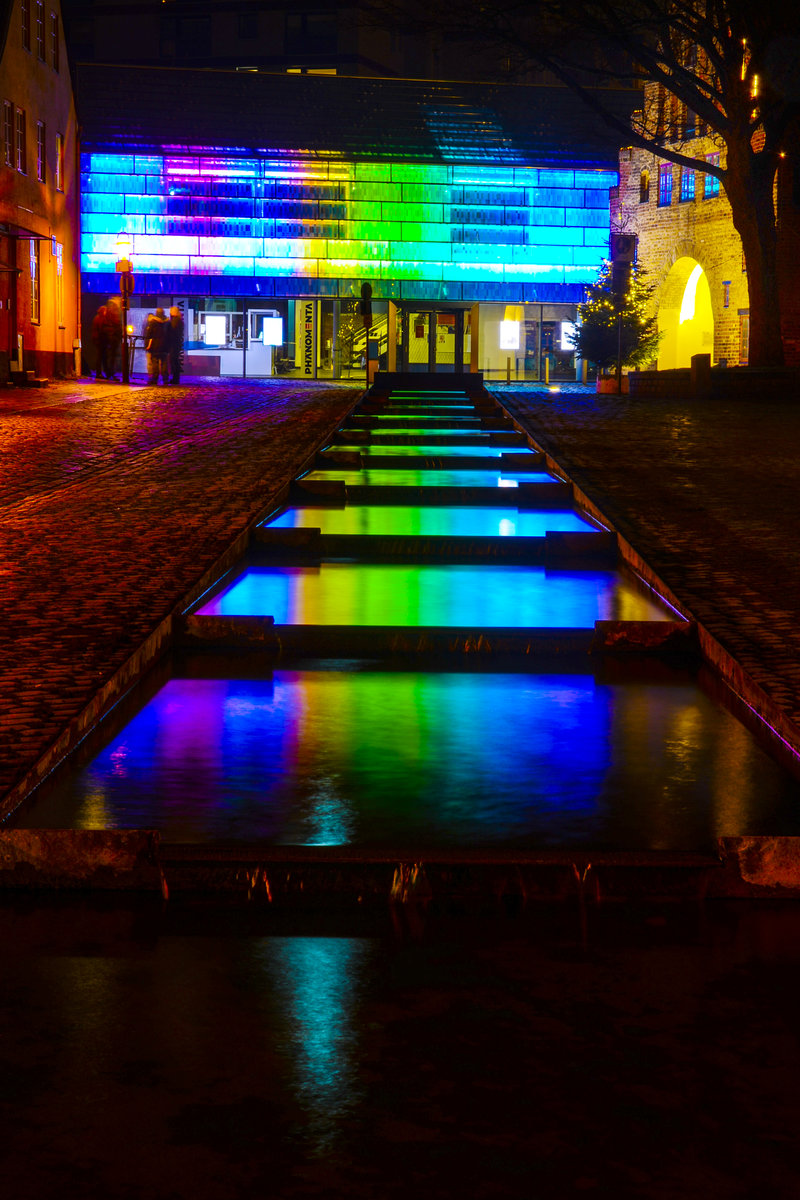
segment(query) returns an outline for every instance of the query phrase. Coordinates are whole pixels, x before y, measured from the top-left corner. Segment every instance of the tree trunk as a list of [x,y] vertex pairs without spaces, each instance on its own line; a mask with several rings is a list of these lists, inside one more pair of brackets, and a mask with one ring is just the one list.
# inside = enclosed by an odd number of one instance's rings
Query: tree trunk
[[764,163],[754,162],[749,146],[742,156],[745,162],[739,162],[734,148],[729,143],[726,188],[731,207],[733,224],[741,238],[747,272],[749,299],[749,365],[761,367],[783,366],[784,358],[781,332],[780,299],[777,272],[777,237],[773,193],[776,165],[770,155]]

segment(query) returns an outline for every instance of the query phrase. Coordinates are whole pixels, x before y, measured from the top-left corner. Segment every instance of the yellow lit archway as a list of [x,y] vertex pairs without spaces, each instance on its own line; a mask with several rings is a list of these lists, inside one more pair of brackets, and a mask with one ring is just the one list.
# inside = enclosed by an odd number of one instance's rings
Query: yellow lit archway
[[658,329],[662,336],[658,359],[658,369],[666,369],[690,366],[692,355],[701,353],[713,354],[714,324],[708,280],[701,266],[692,258],[687,256],[678,259],[671,269],[662,289],[657,318]]

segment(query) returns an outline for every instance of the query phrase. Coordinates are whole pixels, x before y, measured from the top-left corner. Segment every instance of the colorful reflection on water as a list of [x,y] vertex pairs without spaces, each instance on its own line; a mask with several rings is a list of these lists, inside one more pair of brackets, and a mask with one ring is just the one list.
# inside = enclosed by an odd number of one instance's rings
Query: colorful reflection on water
[[596,528],[572,510],[519,511],[515,508],[433,507],[373,505],[354,505],[346,508],[289,508],[265,524],[267,528],[320,528],[323,534],[368,535],[472,536],[481,537],[515,536],[542,537],[548,532],[592,532]]
[[752,833],[800,833],[800,784],[764,753],[739,721],[684,678],[671,683],[599,683],[591,675],[385,672],[349,670],[281,670],[262,680],[175,679],[168,683],[88,766],[60,784],[58,791],[34,800],[18,823],[31,827],[156,828],[166,840],[266,839],[275,843],[309,845],[522,846],[569,845],[669,849],[694,849],[716,836]]
[[528,482],[553,483],[555,477],[545,472],[498,471],[494,468],[471,470],[403,469],[403,467],[391,468],[356,469],[336,468],[312,470],[300,478],[306,480],[340,480],[349,485],[357,484],[407,486],[494,487],[516,487],[520,481]]
[[478,456],[489,458],[498,458],[505,453],[532,453],[529,449],[523,448],[515,449],[498,447],[483,443],[477,443],[473,446],[453,445],[390,445],[370,444],[354,445],[338,443],[327,448],[331,453],[342,452],[357,452],[366,457],[378,455],[390,455],[404,457]]
[[592,628],[597,620],[671,620],[675,616],[657,603],[633,577],[614,570],[558,571],[529,566],[427,564],[423,565],[325,562],[318,566],[280,567],[254,567],[244,570],[229,586],[197,610],[200,614],[226,616],[272,616],[277,624],[379,626],[427,626]]

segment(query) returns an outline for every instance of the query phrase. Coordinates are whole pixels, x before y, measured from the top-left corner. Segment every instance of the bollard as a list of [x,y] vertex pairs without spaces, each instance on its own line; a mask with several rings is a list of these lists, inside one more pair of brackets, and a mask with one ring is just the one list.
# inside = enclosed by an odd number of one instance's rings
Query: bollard
[[511,358],[507,356],[506,367],[506,381],[509,385],[511,381]]

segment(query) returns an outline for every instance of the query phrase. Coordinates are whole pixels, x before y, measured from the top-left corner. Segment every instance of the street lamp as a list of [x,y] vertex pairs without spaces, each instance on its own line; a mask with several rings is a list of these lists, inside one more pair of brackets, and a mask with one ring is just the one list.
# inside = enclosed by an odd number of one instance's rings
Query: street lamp
[[131,260],[133,243],[131,237],[123,231],[119,235],[116,242],[117,259],[116,270],[120,277],[120,291],[122,303],[122,382],[128,384],[130,380],[129,363],[129,334],[127,318],[129,306],[129,298],[133,291],[134,280]]

